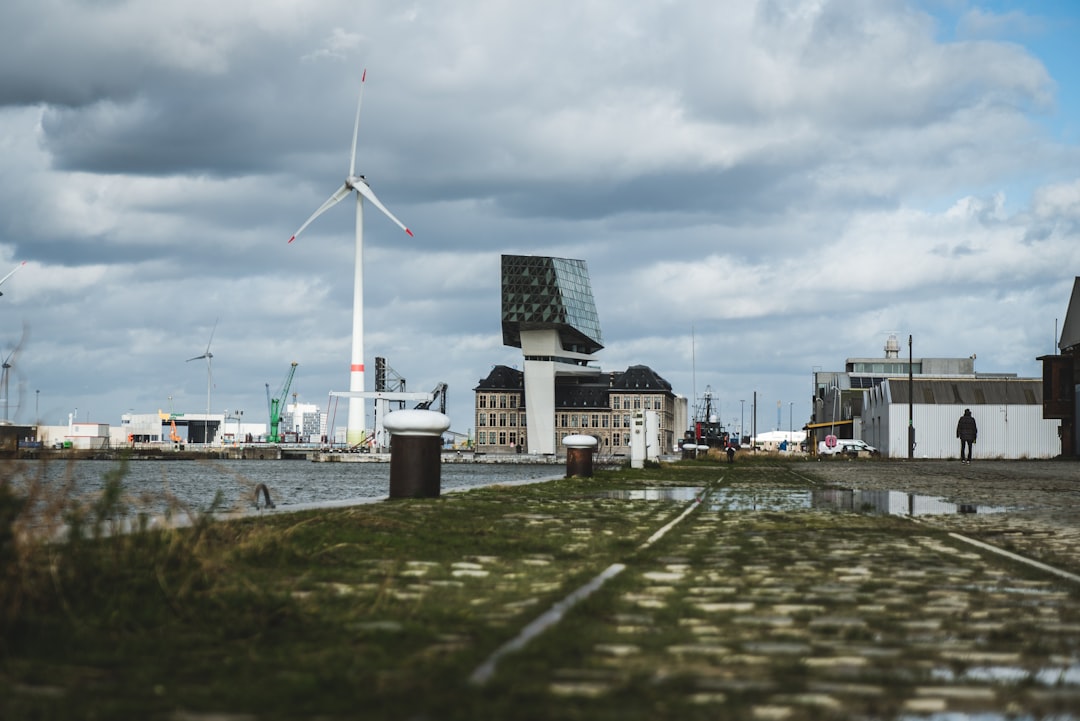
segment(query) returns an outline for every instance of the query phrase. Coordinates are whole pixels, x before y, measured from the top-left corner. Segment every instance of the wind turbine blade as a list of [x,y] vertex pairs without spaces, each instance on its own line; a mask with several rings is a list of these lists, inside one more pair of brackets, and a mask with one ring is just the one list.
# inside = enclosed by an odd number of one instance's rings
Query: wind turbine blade
[[308,218],[292,236],[288,242],[292,243],[309,224],[314,221],[317,217],[336,204],[349,194],[351,190],[347,184],[344,184]]
[[361,195],[367,199],[410,236],[413,236],[413,232],[396,217],[380,202],[366,182],[361,181],[355,185],[355,188]]
[[355,119],[354,126],[354,133],[352,137],[352,143],[350,153],[350,160],[349,173],[348,177],[351,178],[355,175],[355,164],[357,143],[360,113],[363,95],[364,83],[366,79],[366,67],[362,74],[360,89]]
[[211,332],[208,342],[206,351],[204,355],[210,356],[210,348],[214,334],[216,330],[216,327],[220,319],[217,318]]
[[207,356],[205,354],[188,359],[184,362],[188,362],[205,358]]
[[6,281],[27,263],[23,260],[21,263],[8,273],[0,280],[0,284],[2,284]]

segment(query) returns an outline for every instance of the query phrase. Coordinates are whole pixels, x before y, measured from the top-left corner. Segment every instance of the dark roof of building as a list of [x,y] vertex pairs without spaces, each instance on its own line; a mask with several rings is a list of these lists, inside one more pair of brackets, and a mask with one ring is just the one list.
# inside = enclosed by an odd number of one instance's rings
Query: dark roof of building
[[629,367],[625,372],[614,375],[611,386],[612,390],[626,391],[635,390],[672,391],[671,384],[646,365],[635,365]]
[[489,390],[518,390],[524,388],[524,373],[520,370],[503,365],[494,365],[487,377],[480,380],[474,391]]
[[608,385],[608,377],[605,373],[599,381],[585,381],[572,378],[561,379],[555,386],[555,408],[560,409],[584,408],[589,409],[605,409],[609,408]]
[[1066,352],[1080,345],[1080,275],[1074,279],[1074,283],[1058,344],[1059,351]]
[[[920,404],[962,405],[1036,405],[1042,403],[1042,379],[1001,378],[953,379],[916,379],[912,381],[913,403]],[[909,382],[907,378],[892,378],[888,380],[892,403],[904,404],[909,402]]]
[[[608,409],[610,401],[609,396],[610,391],[671,393],[671,385],[648,366],[637,365],[629,367],[625,372],[603,373],[594,379],[570,376],[557,378],[555,386],[555,408],[560,409]],[[494,391],[524,391],[524,373],[520,370],[503,365],[495,365],[486,378],[480,380],[473,392]]]

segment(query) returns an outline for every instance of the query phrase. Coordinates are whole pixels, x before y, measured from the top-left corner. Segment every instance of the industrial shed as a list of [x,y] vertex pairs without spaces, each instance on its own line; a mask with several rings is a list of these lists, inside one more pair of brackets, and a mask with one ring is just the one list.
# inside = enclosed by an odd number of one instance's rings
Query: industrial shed
[[1060,420],[1042,418],[1042,379],[980,377],[976,378],[922,378],[911,381],[907,378],[888,378],[877,386],[864,392],[861,437],[887,457],[904,458],[908,456],[909,409],[915,432],[914,458],[959,458],[959,442],[956,438],[956,424],[964,410],[970,408],[978,426],[978,440],[974,447],[974,459],[993,459],[1052,458],[1061,455]]

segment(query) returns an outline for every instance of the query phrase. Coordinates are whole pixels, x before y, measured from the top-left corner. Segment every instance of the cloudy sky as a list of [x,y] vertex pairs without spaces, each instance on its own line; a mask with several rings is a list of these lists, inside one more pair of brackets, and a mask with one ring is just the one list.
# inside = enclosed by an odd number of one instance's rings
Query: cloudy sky
[[758,395],[758,430],[807,421],[813,369],[840,370],[847,357],[880,356],[888,335],[913,336],[915,356],[977,356],[976,370],[1041,376],[1037,355],[1051,354],[1080,262],[1080,11],[1071,0],[698,0],[400,1],[378,0],[160,1],[5,0],[0,9],[0,274],[27,261],[0,289],[0,351],[11,360],[6,407],[12,419],[60,424],[77,408],[79,419],[117,424],[125,412],[206,411],[207,367],[201,360],[214,326],[212,411],[242,410],[252,422],[266,417],[266,383],[276,390],[295,360],[298,399],[326,406],[329,391],[347,389],[351,323],[354,217],[348,201],[324,215],[290,246],[288,237],[344,180],[361,73],[367,68],[357,163],[383,202],[416,233],[411,239],[370,206],[365,225],[366,345],[369,389],[378,355],[416,391],[448,383],[453,430],[471,430],[472,390],[494,364],[521,365],[520,351],[502,346],[499,316],[500,254],[538,254],[586,260],[607,347],[598,356],[606,371],[646,363],[688,398],[712,389],[726,423],[750,422],[752,397]]

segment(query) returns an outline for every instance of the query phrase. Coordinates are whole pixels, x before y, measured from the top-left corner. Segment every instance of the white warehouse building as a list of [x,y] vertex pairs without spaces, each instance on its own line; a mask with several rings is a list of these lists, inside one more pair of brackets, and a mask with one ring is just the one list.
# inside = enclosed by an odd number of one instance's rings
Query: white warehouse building
[[973,448],[973,459],[1018,459],[1053,458],[1061,454],[1060,420],[1043,418],[1042,380],[1010,377],[981,378],[977,377],[921,378],[894,377],[886,379],[876,386],[864,391],[861,418],[861,438],[879,450],[883,457],[908,458],[908,438],[909,416],[915,431],[914,458],[959,458],[960,443],[956,436],[957,423],[965,409],[970,409],[978,427],[978,439]]

